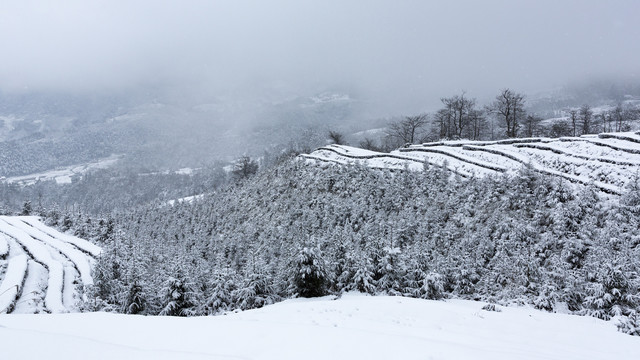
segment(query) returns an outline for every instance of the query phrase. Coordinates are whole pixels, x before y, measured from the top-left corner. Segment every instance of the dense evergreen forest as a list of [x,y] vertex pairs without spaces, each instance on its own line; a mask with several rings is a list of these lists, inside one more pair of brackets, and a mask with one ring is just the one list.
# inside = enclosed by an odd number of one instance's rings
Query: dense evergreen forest
[[108,216],[90,216],[56,210],[45,211],[49,224],[74,232],[79,236],[93,240],[105,249],[94,271],[95,286],[85,290],[89,298],[84,307],[128,313],[179,315],[216,314],[236,309],[251,309],[295,296],[315,296],[353,291],[391,294],[433,299],[448,298],[474,299],[503,304],[529,304],[544,310],[590,315],[605,319],[626,314],[629,329],[639,323],[635,314],[640,308],[640,182],[635,178],[624,197],[607,199],[590,187],[576,188],[558,179],[541,176],[525,166],[516,176],[461,179],[438,167],[425,166],[423,172],[375,170],[362,166],[317,166],[296,158],[262,171],[252,177],[219,188],[194,201],[146,205],[114,212]]

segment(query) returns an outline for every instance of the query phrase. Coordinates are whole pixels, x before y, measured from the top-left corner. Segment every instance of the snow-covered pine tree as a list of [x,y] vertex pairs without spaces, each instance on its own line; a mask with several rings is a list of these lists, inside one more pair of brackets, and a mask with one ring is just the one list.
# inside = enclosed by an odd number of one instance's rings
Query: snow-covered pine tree
[[621,265],[615,264],[605,264],[597,276],[597,281],[588,288],[588,295],[584,301],[586,308],[586,314],[607,320],[614,316],[627,315],[631,314],[640,304],[640,297],[638,293],[637,275],[627,273]]
[[343,241],[340,241],[335,248],[333,256],[333,260],[331,270],[335,275],[335,279],[333,287],[333,291],[340,293],[348,290],[349,285],[352,281],[355,273],[355,257],[353,252],[350,248],[353,244],[347,244]]
[[218,271],[213,276],[209,284],[211,289],[207,296],[202,313],[210,315],[215,315],[230,309],[233,303],[232,294],[236,289],[235,282],[239,280],[227,272]]
[[421,283],[422,287],[421,288],[420,297],[425,299],[438,300],[442,299],[445,296],[444,291],[444,281],[443,276],[434,272],[426,274]]
[[31,215],[33,210],[32,207],[31,201],[25,201],[23,205],[22,210],[20,213],[20,215],[26,216]]
[[123,293],[125,293],[125,286],[123,280],[123,270],[125,270],[122,260],[118,257],[114,251],[106,251],[101,254],[92,270],[92,276],[95,283],[87,289],[88,303],[83,306],[93,311],[117,311],[122,308],[121,302]]
[[123,313],[130,314],[140,314],[144,312],[147,304],[146,295],[143,288],[138,281],[139,280],[135,280],[129,284],[125,299],[123,303]]
[[406,272],[400,260],[401,258],[401,250],[397,247],[389,247],[387,246],[382,249],[382,255],[378,272],[382,275],[377,282],[379,289],[386,292],[390,295],[402,296],[404,292],[404,285],[402,280]]
[[196,294],[192,288],[193,284],[188,281],[182,270],[178,266],[174,266],[174,270],[171,275],[167,277],[161,290],[161,296],[160,301],[161,309],[158,315],[169,316],[191,316],[196,314],[196,307],[197,303]]
[[365,252],[360,250],[361,251],[356,252],[355,260],[353,264],[354,268],[350,271],[354,273],[351,281],[348,285],[346,289],[350,291],[357,291],[374,295],[376,292],[376,282],[374,279],[374,275],[373,266],[371,260]]
[[314,247],[303,247],[299,252],[293,268],[294,273],[293,280],[293,284],[295,288],[295,292],[301,297],[317,297],[326,295],[328,286],[328,275],[326,270],[327,266],[321,254],[320,250]]
[[246,275],[245,276],[243,281],[237,289],[231,295],[236,306],[243,310],[247,310],[261,307],[272,304],[280,300],[280,297],[273,288],[272,279],[268,274],[259,272]]

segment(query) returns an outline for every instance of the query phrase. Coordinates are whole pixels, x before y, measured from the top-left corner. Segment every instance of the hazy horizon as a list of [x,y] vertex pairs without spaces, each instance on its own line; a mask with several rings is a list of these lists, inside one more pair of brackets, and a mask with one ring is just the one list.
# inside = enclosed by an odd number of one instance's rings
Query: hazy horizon
[[431,110],[439,105],[439,98],[464,91],[482,101],[493,97],[500,88],[508,87],[529,93],[546,91],[583,78],[610,76],[636,79],[640,66],[637,61],[640,50],[640,28],[635,21],[640,9],[638,1],[485,1],[449,1],[435,2],[413,1],[213,1],[79,1],[52,2],[34,0],[30,1],[4,1],[0,7],[0,90],[11,93],[29,91],[93,92],[146,88],[173,89],[181,96],[203,97],[235,94],[239,96],[299,95],[326,90],[344,89],[361,94],[389,112],[410,112]]

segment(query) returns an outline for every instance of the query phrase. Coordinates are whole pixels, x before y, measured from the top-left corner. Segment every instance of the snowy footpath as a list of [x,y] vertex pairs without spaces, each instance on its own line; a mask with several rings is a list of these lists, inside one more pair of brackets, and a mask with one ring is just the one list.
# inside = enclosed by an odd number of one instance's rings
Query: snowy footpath
[[383,296],[373,297],[356,294],[347,294],[337,301],[330,298],[290,300],[260,309],[213,317],[186,318],[148,317],[102,313],[35,315],[0,315],[0,347],[3,359],[276,359],[560,359],[618,359],[640,359],[640,337],[634,337],[617,332],[614,322],[607,322],[593,318],[547,313],[527,308],[501,307],[500,313],[481,310],[484,303],[458,300],[438,301]]

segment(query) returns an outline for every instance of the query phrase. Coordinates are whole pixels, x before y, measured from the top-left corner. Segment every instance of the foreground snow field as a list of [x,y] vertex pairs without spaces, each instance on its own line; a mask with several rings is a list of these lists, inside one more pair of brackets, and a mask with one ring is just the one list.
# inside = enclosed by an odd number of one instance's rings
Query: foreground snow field
[[5,359],[394,359],[637,359],[640,353],[640,338],[617,332],[614,323],[586,317],[547,313],[526,308],[502,308],[501,313],[481,310],[483,303],[468,301],[435,301],[385,296],[373,297],[348,293],[340,299],[296,299],[254,310],[213,317],[183,318],[131,316],[102,313],[40,315],[0,315],[0,348]]

